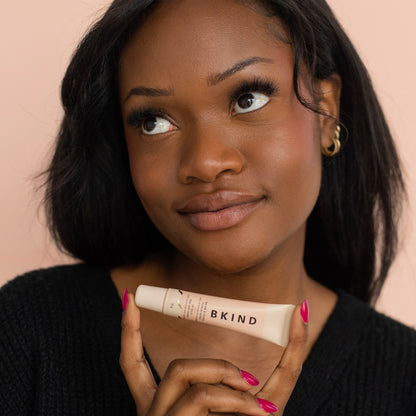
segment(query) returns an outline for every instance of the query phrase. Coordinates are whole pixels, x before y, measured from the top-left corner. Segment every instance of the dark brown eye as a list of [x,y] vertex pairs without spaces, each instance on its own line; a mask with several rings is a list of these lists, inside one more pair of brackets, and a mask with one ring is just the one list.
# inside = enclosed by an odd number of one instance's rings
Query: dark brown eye
[[250,94],[245,94],[240,97],[237,102],[237,103],[241,109],[246,109],[250,108],[253,104],[255,100],[253,94],[249,93]]
[[141,129],[143,133],[149,135],[153,135],[165,133],[171,131],[176,130],[176,127],[169,121],[163,117],[153,116],[149,116],[144,118],[141,124]]
[[236,101],[234,105],[233,112],[234,114],[238,114],[251,112],[256,110],[264,106],[271,99],[264,94],[256,92],[251,93],[246,93],[241,95]]
[[156,117],[151,117],[147,118],[143,121],[142,128],[145,133],[150,133],[155,129],[157,125],[157,121]]

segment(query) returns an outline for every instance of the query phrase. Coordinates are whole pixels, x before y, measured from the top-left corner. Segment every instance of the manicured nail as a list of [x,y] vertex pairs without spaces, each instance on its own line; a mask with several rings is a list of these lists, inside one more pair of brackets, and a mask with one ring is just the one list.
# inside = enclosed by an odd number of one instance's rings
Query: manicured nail
[[257,398],[257,402],[258,402],[260,407],[264,410],[269,413],[275,412],[279,409],[274,404],[268,401],[263,399]]
[[125,311],[129,299],[128,298],[128,292],[127,287],[124,292],[123,298],[122,301],[122,310]]
[[300,312],[302,319],[305,324],[307,324],[309,319],[309,308],[307,299],[305,299],[302,304],[301,307]]
[[240,370],[240,372],[242,376],[249,385],[253,386],[257,386],[259,383],[259,381],[251,374],[243,370]]

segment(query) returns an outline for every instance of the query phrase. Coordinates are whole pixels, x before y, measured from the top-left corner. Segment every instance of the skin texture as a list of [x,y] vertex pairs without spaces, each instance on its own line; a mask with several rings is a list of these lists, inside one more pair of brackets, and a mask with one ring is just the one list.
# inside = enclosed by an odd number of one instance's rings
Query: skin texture
[[[260,381],[258,396],[277,402],[281,414],[299,375],[302,363],[319,334],[336,302],[336,295],[312,280],[304,270],[303,261],[306,221],[318,197],[321,178],[321,146],[329,147],[336,126],[331,119],[311,112],[298,102],[293,89],[293,52],[290,45],[273,36],[270,28],[287,36],[278,20],[269,18],[238,2],[227,0],[173,0],[160,5],[137,31],[122,53],[119,71],[119,92],[132,178],[139,197],[150,218],[174,246],[171,250],[152,257],[138,267],[112,270],[112,276],[121,298],[126,287],[132,293],[139,283],[172,287],[219,296],[263,302],[300,304],[307,297],[311,310],[310,321],[313,325],[307,342],[306,328],[297,309],[292,320],[291,341],[284,353],[281,347],[237,333],[166,317],[149,311],[138,311],[131,298],[124,316],[121,363],[140,415],[230,413],[263,414],[251,392],[232,398],[236,391],[246,391],[251,386],[225,383],[223,376],[209,377],[220,359],[233,362],[230,372],[236,377],[235,366],[253,373]],[[337,117],[341,80],[335,75],[314,85],[320,109]],[[243,82],[250,83],[256,78],[266,80],[273,88],[252,91],[259,100],[253,104],[254,110],[242,113],[239,98],[234,95]],[[152,362],[167,385],[157,390],[141,354],[143,343],[151,351]],[[172,360],[182,358],[181,368],[186,381],[172,377]],[[159,134],[144,134],[157,115]],[[147,114],[145,121],[138,121],[137,112],[144,108],[157,114]],[[225,203],[232,212],[206,213]],[[311,100],[309,89],[302,85],[302,93]],[[220,407],[224,403],[236,403],[234,408]],[[188,368],[197,365],[196,377]],[[195,203],[203,212],[195,216]],[[178,383],[186,386],[182,391],[175,390]],[[215,360],[207,365],[206,357]],[[202,389],[195,394],[195,385]],[[212,390],[219,384],[224,388]]]

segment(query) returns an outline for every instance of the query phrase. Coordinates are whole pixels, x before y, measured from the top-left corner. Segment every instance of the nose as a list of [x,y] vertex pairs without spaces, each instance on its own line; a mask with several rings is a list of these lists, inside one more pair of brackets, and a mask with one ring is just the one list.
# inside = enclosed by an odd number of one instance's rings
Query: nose
[[207,182],[213,182],[220,176],[227,174],[233,175],[241,172],[244,166],[244,158],[230,132],[225,132],[224,129],[209,126],[196,128],[186,137],[183,145],[179,170],[179,178],[182,183],[187,184],[196,181]]

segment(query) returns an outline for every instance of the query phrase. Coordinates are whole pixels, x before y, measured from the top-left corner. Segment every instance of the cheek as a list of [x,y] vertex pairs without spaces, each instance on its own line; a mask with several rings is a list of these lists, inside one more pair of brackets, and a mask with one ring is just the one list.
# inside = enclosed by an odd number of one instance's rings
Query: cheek
[[144,149],[134,140],[127,136],[127,144],[129,157],[130,171],[133,183],[137,193],[146,211],[150,211],[146,208],[152,205],[160,206],[168,186],[166,186],[168,173],[167,174],[165,161],[161,161],[160,154],[150,152]]
[[291,129],[291,133],[286,143],[283,153],[284,160],[286,161],[286,167],[294,181],[299,183],[300,188],[307,188],[312,185],[315,188],[320,186],[321,174],[321,166],[320,143],[318,131],[318,119],[312,115],[308,114],[308,117],[303,117],[301,122],[294,123]]
[[271,198],[276,198],[279,205],[284,203],[288,208],[288,212],[304,212],[312,209],[318,196],[321,182],[321,162],[319,132],[319,119],[315,114],[307,110],[300,104],[294,105],[286,115],[280,119],[273,125],[264,130],[265,140],[261,140],[261,145],[256,147],[251,154],[253,158],[268,160],[264,164],[254,163],[265,178],[266,191],[270,190]]

